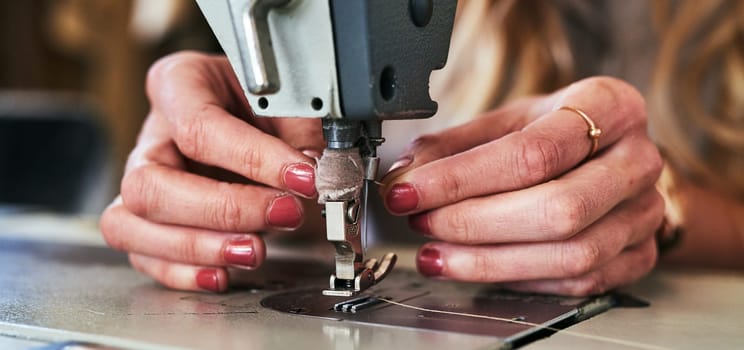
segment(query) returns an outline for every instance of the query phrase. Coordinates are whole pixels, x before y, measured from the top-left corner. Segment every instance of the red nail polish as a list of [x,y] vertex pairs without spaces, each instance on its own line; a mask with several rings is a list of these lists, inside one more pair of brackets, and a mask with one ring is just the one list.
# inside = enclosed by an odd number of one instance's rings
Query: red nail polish
[[409,183],[400,183],[392,186],[390,191],[386,197],[386,203],[389,210],[395,214],[403,214],[415,210],[418,206],[419,198],[416,189]]
[[224,250],[223,255],[224,260],[229,264],[241,267],[253,268],[256,264],[256,256],[253,241],[252,239],[242,239],[228,242]]
[[429,247],[424,247],[419,253],[417,259],[417,266],[420,273],[426,276],[430,277],[434,277],[442,275],[443,265],[443,261],[440,253],[437,249]]
[[286,195],[274,199],[270,205],[268,210],[267,219],[268,224],[276,228],[290,228],[288,229],[299,227],[302,221],[302,210],[299,203],[294,196]]
[[288,189],[301,195],[309,198],[315,196],[316,192],[315,183],[315,170],[311,165],[304,163],[296,163],[287,167],[284,174],[284,182]]
[[415,231],[424,235],[431,237],[432,235],[429,223],[429,218],[428,213],[420,213],[422,214],[412,215],[408,218],[409,227]]
[[218,277],[218,273],[216,269],[206,268],[199,270],[196,276],[196,282],[198,287],[202,289],[214,292],[220,292]]

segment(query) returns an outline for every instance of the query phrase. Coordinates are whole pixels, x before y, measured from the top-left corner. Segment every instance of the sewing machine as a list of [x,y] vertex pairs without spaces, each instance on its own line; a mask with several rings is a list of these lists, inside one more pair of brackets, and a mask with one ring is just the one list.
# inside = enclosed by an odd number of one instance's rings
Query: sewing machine
[[[319,173],[331,169],[324,200],[330,246],[285,246],[291,242],[267,240],[269,255],[262,269],[255,271],[231,270],[234,289],[224,295],[168,290],[130,267],[126,255],[105,246],[97,227],[97,219],[62,216],[21,208],[0,208],[0,349],[265,349],[288,348],[317,349],[515,349],[613,349],[744,348],[741,332],[744,286],[744,274],[728,271],[677,271],[662,268],[621,291],[650,302],[650,307],[626,308],[628,301],[616,293],[579,299],[507,293],[488,285],[429,280],[417,274],[412,263],[416,248],[400,244],[378,250],[377,254],[392,250],[402,255],[400,265],[383,284],[377,284],[392,268],[395,259],[388,253],[378,262],[364,259],[366,187],[376,174],[375,148],[382,140],[379,127],[383,119],[427,117],[437,109],[427,94],[429,72],[444,63],[455,1],[335,0],[254,1],[198,0],[220,40],[257,115],[322,118],[329,148],[326,152],[350,161],[352,172],[336,172],[321,159]],[[335,253],[336,272],[326,289],[324,278],[332,267],[326,257]],[[253,12],[245,12],[247,4],[254,4]]]
[[367,198],[370,185],[377,176],[379,160],[376,149],[384,140],[381,131],[382,120],[426,118],[436,113],[437,105],[429,96],[429,77],[432,71],[443,67],[446,61],[457,0],[420,0],[400,1],[378,0],[226,0],[222,1],[196,0],[224,50],[257,117],[287,117],[322,118],[323,132],[327,147],[317,164],[316,185],[326,221],[327,238],[335,247],[335,274],[331,274],[329,287],[322,294],[336,296],[353,296],[382,280],[394,266],[397,256],[392,252],[379,259],[364,259],[367,213]]

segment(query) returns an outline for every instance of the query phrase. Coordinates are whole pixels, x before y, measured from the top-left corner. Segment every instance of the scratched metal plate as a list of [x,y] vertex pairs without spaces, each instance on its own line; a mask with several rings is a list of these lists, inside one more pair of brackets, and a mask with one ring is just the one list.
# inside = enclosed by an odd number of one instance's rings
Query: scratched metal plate
[[[610,297],[591,298],[566,298],[547,296],[518,294],[500,290],[480,289],[471,285],[460,285],[461,289],[439,288],[442,283],[435,284],[426,282],[400,283],[406,280],[418,280],[411,272],[397,271],[393,276],[379,287],[373,287],[366,295],[382,297],[421,308],[518,320],[538,324],[547,327],[566,327],[589,316],[585,311],[591,311],[592,315],[610,309],[614,299]],[[370,308],[355,313],[334,311],[333,305],[350,298],[321,296],[321,288],[306,288],[271,295],[261,300],[263,306],[282,312],[298,315],[331,319],[343,321],[406,327],[417,329],[462,333],[503,338],[506,343],[521,344],[547,334],[539,334],[544,328],[496,320],[422,311],[382,302]]]
[[[250,344],[257,349],[301,347],[309,349],[348,348],[382,349],[405,348],[450,349],[455,346],[470,348],[495,348],[517,345],[535,333],[536,329],[497,321],[475,320],[446,315],[430,314],[381,304],[353,315],[328,310],[338,299],[319,295],[333,267],[310,260],[278,256],[277,249],[270,249],[273,255],[259,271],[231,271],[231,277],[238,281],[227,294],[190,293],[165,289],[129,267],[124,254],[100,247],[0,239],[0,335],[49,342],[74,340],[125,348],[148,349],[241,349]],[[522,317],[527,321],[551,325],[561,320],[574,318],[585,300],[516,295],[484,289],[477,284],[461,284],[427,280],[411,270],[397,269],[372,292],[417,306],[510,317]],[[296,314],[311,315],[316,317],[303,317]]]

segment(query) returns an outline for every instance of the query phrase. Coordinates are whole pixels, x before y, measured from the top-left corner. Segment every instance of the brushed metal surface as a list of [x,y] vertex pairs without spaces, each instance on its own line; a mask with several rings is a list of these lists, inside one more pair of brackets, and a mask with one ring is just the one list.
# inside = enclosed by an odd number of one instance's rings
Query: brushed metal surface
[[[256,349],[297,347],[303,349],[387,349],[408,348],[445,349],[498,348],[501,344],[498,338],[446,332],[439,332],[287,315],[259,307],[260,300],[283,289],[303,286],[296,282],[276,280],[271,274],[295,274],[297,279],[325,277],[332,268],[329,247],[323,244],[320,249],[300,243],[285,250],[269,244],[269,256],[284,263],[269,263],[257,273],[242,275],[239,290],[221,295],[172,291],[159,286],[147,277],[137,273],[128,266],[124,254],[102,247],[93,219],[67,219],[50,216],[0,215],[0,243],[0,349],[24,349],[31,345],[75,340],[136,349]],[[727,348],[744,348],[744,297],[744,273],[732,271],[698,270],[675,270],[660,268],[652,274],[624,290],[651,303],[651,307],[639,309],[614,309],[571,327],[570,331],[638,342],[672,349]],[[627,349],[627,346],[581,338],[560,332],[545,339],[526,345],[524,349]],[[400,247],[381,247],[382,251],[394,250],[400,254],[400,266],[412,267],[415,249]],[[299,261],[292,251],[301,251],[329,265]],[[459,288],[458,284],[436,283],[437,290],[446,293],[449,288]]]
[[256,273],[235,271],[239,283],[235,290],[221,295],[167,290],[130,268],[125,255],[103,247],[83,246],[60,243],[44,243],[0,238],[0,336],[23,337],[46,342],[80,341],[125,348],[148,349],[268,349],[297,347],[303,349],[343,349],[354,348],[377,349],[407,348],[450,349],[457,345],[473,348],[500,346],[500,339],[447,332],[424,331],[399,327],[384,327],[332,320],[297,317],[261,307],[260,300],[278,290],[303,286],[304,281],[314,281],[321,288],[331,266],[310,263],[300,260],[271,261]]

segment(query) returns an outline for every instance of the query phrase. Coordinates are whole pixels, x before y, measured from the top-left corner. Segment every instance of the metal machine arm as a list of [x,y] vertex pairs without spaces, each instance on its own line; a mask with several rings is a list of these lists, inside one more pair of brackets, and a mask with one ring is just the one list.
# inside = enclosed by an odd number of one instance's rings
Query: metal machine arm
[[425,118],[436,113],[437,104],[430,99],[428,84],[431,71],[442,68],[446,61],[457,0],[196,0],[223,48],[257,117],[301,117],[322,118],[325,138],[328,146],[318,163],[316,175],[320,203],[324,204],[328,239],[335,247],[336,274],[332,274],[327,295],[353,295],[382,280],[395,264],[395,254],[389,253],[380,260],[365,260],[363,243],[366,232],[366,208],[368,188],[375,178],[379,161],[375,150],[383,141],[380,124],[383,120]]

